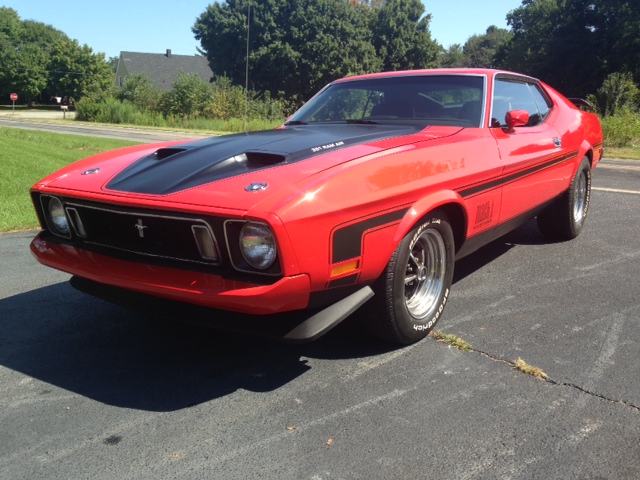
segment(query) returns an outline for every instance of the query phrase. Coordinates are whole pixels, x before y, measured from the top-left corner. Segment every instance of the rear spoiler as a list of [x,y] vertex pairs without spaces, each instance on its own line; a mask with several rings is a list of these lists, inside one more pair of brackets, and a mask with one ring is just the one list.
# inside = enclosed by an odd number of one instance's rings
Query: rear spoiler
[[584,99],[576,98],[569,98],[569,102],[570,100],[577,108],[591,112],[595,112],[595,107]]

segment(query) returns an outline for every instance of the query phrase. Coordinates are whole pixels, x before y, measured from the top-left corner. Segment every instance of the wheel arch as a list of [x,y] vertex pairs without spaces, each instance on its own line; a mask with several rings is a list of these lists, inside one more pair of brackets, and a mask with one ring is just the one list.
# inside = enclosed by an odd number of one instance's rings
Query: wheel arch
[[595,165],[593,164],[594,160],[594,154],[593,147],[585,140],[581,145],[579,150],[578,157],[578,166],[582,160],[582,158],[587,157],[589,161],[591,168]]
[[409,231],[435,211],[440,210],[444,212],[448,218],[453,232],[455,248],[457,252],[465,241],[468,221],[468,215],[462,199],[459,194],[452,191],[445,191],[432,194],[417,201],[408,211],[398,226],[394,238],[394,244],[398,245]]

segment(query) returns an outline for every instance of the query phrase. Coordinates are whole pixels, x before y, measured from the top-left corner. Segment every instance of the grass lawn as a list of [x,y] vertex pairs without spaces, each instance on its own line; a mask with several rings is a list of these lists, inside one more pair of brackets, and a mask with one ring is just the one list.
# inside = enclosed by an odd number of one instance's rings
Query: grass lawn
[[0,127],[0,203],[3,207],[0,211],[0,232],[38,228],[38,224],[29,194],[30,187],[36,182],[47,175],[77,160],[108,150],[137,144],[132,142],[62,134],[58,134]]
[[605,142],[605,158],[616,159],[625,159],[640,160],[640,146],[634,147],[620,147],[622,148],[607,147]]

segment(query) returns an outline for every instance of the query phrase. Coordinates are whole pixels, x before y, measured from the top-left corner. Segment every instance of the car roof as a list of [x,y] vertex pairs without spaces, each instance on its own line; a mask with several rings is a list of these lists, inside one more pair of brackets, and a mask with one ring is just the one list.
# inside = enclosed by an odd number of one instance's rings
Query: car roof
[[398,77],[406,76],[445,75],[480,75],[493,76],[499,74],[503,74],[507,76],[519,78],[537,82],[538,80],[529,76],[509,71],[493,69],[473,68],[441,68],[437,69],[426,69],[383,72],[347,77],[336,80],[331,83],[339,83],[357,80],[361,80]]

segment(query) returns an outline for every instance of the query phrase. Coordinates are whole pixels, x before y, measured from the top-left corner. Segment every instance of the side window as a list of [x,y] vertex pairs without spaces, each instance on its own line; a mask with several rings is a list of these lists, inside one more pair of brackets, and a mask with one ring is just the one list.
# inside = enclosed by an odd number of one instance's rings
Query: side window
[[548,115],[551,109],[552,105],[551,101],[543,94],[538,85],[532,84],[531,83],[530,87],[541,117],[540,119],[540,123],[544,121]]
[[[491,123],[491,127],[506,127],[506,112],[514,110],[523,110],[528,112],[530,119],[527,126],[535,126],[542,122],[544,117],[539,110],[533,91],[535,90],[543,101],[542,95],[535,86],[522,82],[504,79],[496,79],[494,86],[494,93],[492,106]],[[546,106],[546,101],[542,103]]]

